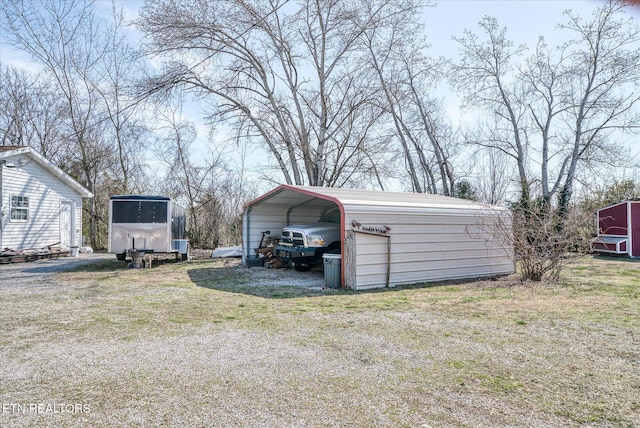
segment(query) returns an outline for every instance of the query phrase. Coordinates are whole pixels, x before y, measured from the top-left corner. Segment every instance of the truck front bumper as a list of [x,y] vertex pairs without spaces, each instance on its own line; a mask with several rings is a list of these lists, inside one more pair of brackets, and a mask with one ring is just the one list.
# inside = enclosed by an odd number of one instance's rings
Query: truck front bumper
[[275,251],[276,258],[289,263],[295,266],[309,266],[320,261],[322,255],[318,248],[310,247],[300,247],[276,246]]

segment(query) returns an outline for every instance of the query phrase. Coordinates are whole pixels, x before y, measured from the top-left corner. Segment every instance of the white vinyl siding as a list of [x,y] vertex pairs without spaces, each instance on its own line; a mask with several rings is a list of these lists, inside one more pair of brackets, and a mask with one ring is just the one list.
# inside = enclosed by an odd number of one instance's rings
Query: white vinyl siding
[[22,195],[28,196],[28,221],[9,219],[4,225],[1,244],[3,248],[22,249],[40,248],[61,242],[60,217],[61,205],[62,201],[72,202],[75,209],[73,214],[75,228],[72,232],[74,244],[78,246],[81,242],[82,206],[82,196],[69,186],[35,161],[31,161],[22,166],[14,168],[5,168],[3,172],[3,205],[9,207],[11,196]]
[[385,225],[391,228],[389,238],[355,233],[349,235],[354,241],[344,250],[356,252],[350,257],[356,262],[345,267],[356,271],[344,273],[349,287],[361,289],[376,287],[387,280],[387,239],[390,239],[390,265],[389,286],[419,282],[474,277],[482,277],[512,273],[514,268],[510,250],[498,237],[496,227],[495,223],[498,219],[498,213],[484,213],[480,210],[468,210],[434,209],[430,212],[413,212],[401,214],[391,208],[377,208],[390,213],[370,212],[364,207],[346,206],[345,211],[349,213],[344,223],[349,226],[352,220],[379,225]]

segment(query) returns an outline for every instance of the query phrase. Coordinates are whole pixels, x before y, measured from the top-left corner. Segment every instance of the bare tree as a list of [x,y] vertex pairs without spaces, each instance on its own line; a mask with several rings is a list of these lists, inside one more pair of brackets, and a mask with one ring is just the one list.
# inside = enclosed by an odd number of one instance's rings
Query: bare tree
[[225,1],[208,3],[207,2],[151,2],[141,13],[140,28],[150,36],[152,41],[148,48],[150,55],[162,56],[166,60],[163,74],[151,80],[149,91],[171,90],[177,86],[185,87],[201,98],[215,96],[218,109],[211,114],[243,119],[235,123],[240,126],[249,125],[260,135],[277,162],[286,182],[300,184],[302,180],[291,132],[287,126],[288,112],[276,88],[277,80],[270,61],[277,54],[264,35],[265,30],[274,35],[268,21],[275,8],[261,14],[258,5],[242,2]]
[[518,251],[531,265],[522,264],[524,271],[534,279],[539,279],[546,269],[555,275],[560,267],[560,254],[571,247],[572,235],[577,233],[572,224],[576,217],[570,215],[574,183],[579,180],[587,181],[590,170],[614,165],[622,159],[614,136],[639,129],[640,119],[637,107],[640,96],[634,87],[640,76],[640,31],[632,21],[622,19],[625,3],[613,0],[605,3],[587,20],[566,12],[569,22],[560,27],[573,38],[561,47],[550,49],[541,38],[532,56],[515,67],[514,62],[523,56],[524,47],[514,49],[512,44],[506,37],[506,28],[499,27],[495,19],[485,18],[479,24],[486,37],[484,41],[469,31],[459,40],[463,54],[453,80],[467,103],[485,109],[490,115],[483,132],[476,132],[475,145],[504,153],[512,159],[518,172],[520,191],[519,200],[514,206],[514,233],[521,245]]
[[[448,121],[444,116],[442,104],[428,95],[429,82],[434,82],[433,69],[437,70],[447,66],[443,63],[429,64],[426,59],[421,57],[419,53],[415,52],[403,58],[404,69],[407,77],[406,84],[409,96],[409,107],[415,111],[413,120],[415,129],[419,131],[418,135],[425,134],[427,138],[416,138],[412,133],[408,132],[411,136],[419,156],[423,171],[429,172],[434,176],[439,175],[438,180],[433,179],[432,193],[440,193],[451,196],[455,185],[454,168],[452,159],[455,148],[454,134]],[[432,153],[431,165],[427,165],[424,152]],[[425,144],[420,144],[421,139],[429,142],[431,148],[427,148]],[[441,184],[438,189],[437,180]]]
[[[7,41],[26,52],[42,67],[42,78],[37,81],[46,89],[39,110],[32,109],[26,117],[33,122],[32,129],[36,130],[26,143],[40,148],[46,156],[85,185],[96,197],[86,203],[89,239],[93,247],[102,248],[108,196],[115,191],[128,191],[132,175],[140,176],[143,172],[131,158],[136,151],[130,148],[133,143],[140,145],[141,128],[134,121],[133,110],[126,97],[125,76],[133,77],[134,73],[129,49],[121,38],[122,18],[114,11],[114,26],[96,22],[92,0],[43,1],[35,8],[31,2],[21,0],[8,0],[2,4],[3,28]],[[54,120],[57,125],[53,137],[49,125]]]
[[387,0],[361,0],[354,2],[323,0],[304,2],[298,6],[281,0],[264,2],[232,0],[213,2],[183,0],[148,3],[141,13],[139,26],[149,37],[148,54],[165,61],[163,73],[148,81],[145,89],[148,94],[180,88],[189,90],[199,99],[211,101],[210,118],[226,118],[236,126],[239,135],[246,135],[246,139],[260,140],[273,158],[285,182],[292,184],[333,185],[349,183],[372,172],[371,158],[367,152],[377,152],[369,147],[375,123],[380,119],[379,106],[374,102],[376,94],[365,70],[356,67],[363,53],[358,42],[364,30],[374,27],[397,3]]
[[226,181],[227,173],[220,153],[195,160],[190,156],[197,134],[194,124],[184,119],[181,108],[182,101],[178,100],[177,104],[156,108],[156,114],[160,127],[155,130],[162,134],[155,143],[155,151],[159,160],[164,164],[166,172],[159,179],[162,191],[177,200],[183,202],[187,209],[187,232],[192,246],[197,247],[216,247],[222,239],[221,231],[228,218],[223,216],[224,205],[221,201],[224,196],[219,189],[224,186],[230,187]]
[[640,29],[630,17],[626,20],[622,18],[626,5],[624,1],[610,0],[597,10],[588,21],[567,11],[568,23],[561,27],[575,34],[576,38],[565,47],[568,53],[568,71],[571,81],[567,90],[569,108],[567,121],[572,124],[566,175],[560,194],[560,211],[566,213],[569,208],[578,171],[579,162],[598,161],[597,153],[605,153],[605,157],[616,153],[617,145],[612,141],[614,132],[638,131],[640,127],[640,115],[637,107],[640,100],[640,94],[637,90],[637,83],[640,78]]
[[514,47],[512,42],[506,36],[507,27],[500,27],[495,18],[485,17],[480,21],[479,26],[486,36],[486,40],[482,41],[479,37],[467,29],[464,36],[456,39],[460,46],[462,58],[452,75],[452,83],[462,95],[464,104],[467,108],[471,106],[486,109],[493,113],[492,121],[488,123],[485,132],[478,133],[474,144],[502,152],[515,162],[518,173],[520,194],[518,199],[525,204],[529,201],[531,193],[529,173],[527,169],[528,161],[529,142],[526,131],[527,90],[512,80],[516,69],[514,64],[523,54],[525,46]]
[[[68,164],[78,164],[84,183],[90,191],[95,192],[93,153],[97,152],[92,136],[99,135],[91,130],[94,123],[96,103],[93,83],[88,77],[100,53],[95,52],[94,42],[97,37],[90,9],[90,3],[74,1],[60,3],[52,1],[43,3],[40,8],[33,8],[30,3],[19,0],[8,0],[4,7],[5,21],[12,37],[11,41],[17,46],[30,54],[41,63],[54,80],[66,105],[68,124],[75,143],[67,151]],[[98,214],[95,208],[95,201],[90,201],[87,206],[90,219],[89,233],[92,245],[97,246],[97,234]]]
[[110,190],[114,193],[125,194],[143,187],[146,144],[148,130],[141,117],[139,104],[133,95],[132,88],[136,80],[140,78],[144,67],[136,52],[129,44],[124,27],[126,23],[122,11],[113,4],[111,11],[112,23],[102,30],[100,44],[105,46],[95,70],[95,88],[102,101],[101,105],[103,120],[109,123],[106,130],[113,146],[118,168],[114,168],[119,176],[119,180],[114,180],[116,187]]
[[224,145],[208,144],[209,150],[198,149],[198,158],[194,157],[194,145],[203,143],[203,138],[197,136],[197,130],[193,123],[186,119],[182,108],[185,103],[181,98],[170,105],[156,105],[155,114],[158,126],[155,130],[157,139],[153,147],[157,158],[163,165],[156,179],[157,185],[155,190],[174,198],[187,208],[187,232],[191,245],[198,248],[214,248],[221,245],[238,245],[241,240],[241,217],[245,201],[256,196],[257,192],[245,176],[245,161],[248,154],[245,147],[235,142],[232,146],[237,164],[231,165],[226,161],[230,156]]
[[528,59],[521,71],[521,77],[530,90],[530,97],[528,101],[528,113],[531,120],[532,134],[539,143],[541,197],[546,205],[550,205],[553,197],[557,192],[565,175],[568,158],[556,163],[554,176],[553,161],[563,151],[564,139],[556,130],[556,122],[561,120],[561,116],[568,109],[567,98],[562,92],[568,81],[568,76],[563,64],[564,50],[559,51],[559,60],[554,59],[543,38],[540,38],[534,54]]
[[33,83],[34,79],[26,73],[15,69],[7,67],[0,74],[0,82],[3,89],[0,93],[0,139],[1,145],[23,145],[25,141],[30,140],[30,131],[25,121],[29,116],[33,101],[31,97]]
[[13,67],[6,67],[0,74],[0,85],[2,89],[0,93],[0,145],[29,145],[57,164],[63,146],[70,140],[64,123],[65,117],[65,110],[55,87],[47,77]]
[[393,134],[400,144],[413,191],[452,195],[454,183],[453,166],[450,160],[451,133],[443,114],[441,103],[435,100],[429,93],[446,64],[431,61],[423,54],[427,46],[425,40],[415,35],[423,32],[422,24],[416,18],[424,5],[420,2],[399,2],[377,20],[377,25],[363,28],[362,42],[368,53],[366,61],[380,87],[381,103],[390,118],[389,122],[393,124]]
[[511,165],[506,156],[500,151],[495,150],[493,151],[480,151],[474,155],[474,161],[478,175],[474,181],[477,189],[480,201],[493,205],[503,205],[506,201],[508,191],[511,186],[511,182],[513,175],[511,169]]
[[[424,191],[418,167],[415,162],[412,149],[411,135],[407,135],[402,113],[402,107],[403,97],[400,93],[400,74],[397,69],[397,64],[395,60],[395,45],[403,43],[407,39],[407,35],[415,31],[416,25],[410,18],[415,12],[415,6],[410,3],[397,3],[391,20],[387,13],[376,19],[376,25],[362,27],[362,41],[368,52],[366,60],[380,86],[380,90],[383,106],[390,116],[395,129],[395,133],[404,153],[408,174],[411,180],[413,190],[419,193]],[[378,12],[374,11],[372,18]],[[405,8],[406,4],[411,7]]]
[[[524,47],[515,48],[506,37],[506,28],[499,27],[495,18],[484,18],[479,25],[486,37],[485,41],[468,31],[458,41],[462,49],[462,57],[453,80],[467,104],[482,108],[492,113],[489,132],[478,133],[476,145],[499,150],[513,159],[518,169],[521,192],[519,200],[523,203],[538,196],[549,206],[553,204],[552,197],[557,196],[560,210],[568,210],[580,164],[583,171],[622,161],[615,135],[637,131],[640,121],[637,107],[640,96],[634,86],[640,77],[640,33],[633,21],[623,19],[625,2],[612,0],[596,10],[588,21],[567,11],[568,23],[559,27],[573,38],[561,47],[549,48],[542,37],[533,54],[516,68],[513,62],[523,57]],[[539,183],[539,195],[531,187],[533,183]],[[537,173],[532,167],[537,164],[541,166]]]

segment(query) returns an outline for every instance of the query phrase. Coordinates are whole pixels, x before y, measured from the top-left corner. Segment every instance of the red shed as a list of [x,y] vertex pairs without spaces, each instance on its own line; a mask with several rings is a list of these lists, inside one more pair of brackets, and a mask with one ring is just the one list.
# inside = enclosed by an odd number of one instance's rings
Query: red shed
[[620,254],[627,254],[631,257],[640,257],[640,200],[629,200],[623,202],[602,208],[597,211],[596,225],[598,230],[598,236],[591,241],[590,246],[591,250],[597,252]]

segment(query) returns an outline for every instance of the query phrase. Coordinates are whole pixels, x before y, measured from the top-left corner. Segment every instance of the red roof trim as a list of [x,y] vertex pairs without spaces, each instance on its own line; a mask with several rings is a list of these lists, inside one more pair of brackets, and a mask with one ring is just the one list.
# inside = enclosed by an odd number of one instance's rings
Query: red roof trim
[[[291,185],[282,184],[263,195],[245,204],[244,208],[245,212],[249,207],[267,199],[285,190],[287,190],[325,200],[333,202],[337,205],[340,211],[341,254],[344,254],[344,244],[346,236],[345,227],[345,214],[344,207],[340,200],[334,197],[325,195]],[[341,262],[341,288],[345,287],[344,281],[345,277],[345,263]]]

